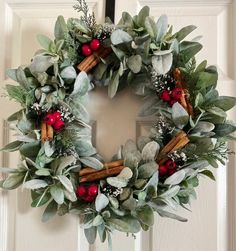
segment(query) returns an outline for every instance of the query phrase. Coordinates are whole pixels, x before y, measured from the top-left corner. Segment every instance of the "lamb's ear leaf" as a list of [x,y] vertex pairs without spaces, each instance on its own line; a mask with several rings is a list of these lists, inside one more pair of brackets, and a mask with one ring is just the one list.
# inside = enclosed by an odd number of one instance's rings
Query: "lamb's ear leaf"
[[53,199],[48,205],[45,210],[42,216],[42,222],[46,222],[53,218],[56,215],[58,206],[56,202]]
[[67,31],[68,30],[67,27],[65,20],[63,16],[58,16],[55,26],[54,31],[54,35],[57,40],[65,39],[64,38],[65,34]]
[[97,227],[93,226],[92,227],[85,229],[84,230],[85,235],[87,240],[91,245],[94,244],[95,240],[96,240],[97,232]]

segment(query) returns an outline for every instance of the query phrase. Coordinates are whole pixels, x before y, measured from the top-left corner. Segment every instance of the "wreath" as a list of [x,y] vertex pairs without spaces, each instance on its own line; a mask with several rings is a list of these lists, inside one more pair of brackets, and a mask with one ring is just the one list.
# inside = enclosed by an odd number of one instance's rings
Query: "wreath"
[[[204,61],[197,65],[195,55],[202,49],[202,45],[195,40],[185,40],[186,36],[197,27],[190,25],[173,34],[165,15],[161,16],[156,23],[149,15],[149,7],[142,8],[138,15],[131,17],[129,13],[124,12],[118,24],[114,25],[108,18],[104,24],[97,24],[94,15],[89,13],[86,2],[79,0],[74,8],[81,14],[81,18],[69,18],[66,23],[62,15],[57,18],[54,32],[55,36],[54,41],[43,35],[37,36],[42,49],[36,52],[29,66],[8,70],[7,75],[19,85],[6,85],[7,96],[20,103],[22,108],[7,119],[15,129],[17,140],[5,146],[2,150],[10,152],[19,150],[22,160],[17,168],[1,168],[1,172],[10,174],[0,184],[3,189],[14,189],[21,185],[25,188],[31,190],[32,207],[46,206],[41,221],[46,221],[56,214],[61,216],[70,213],[79,215],[84,231],[89,243],[94,243],[98,232],[101,241],[111,240],[111,231],[116,230],[132,234],[138,233],[142,229],[146,231],[154,224],[154,211],[163,217],[167,217],[182,221],[187,221],[173,212],[179,207],[187,208],[191,200],[196,198],[196,191],[201,175],[215,180],[210,167],[218,168],[219,163],[225,164],[230,151],[227,146],[227,141],[234,139],[233,134],[236,130],[236,126],[228,120],[226,112],[236,105],[236,97],[219,96],[216,88],[218,76],[216,67],[210,66]],[[136,142],[129,140],[123,145],[109,163],[104,163],[91,141],[91,128],[85,102],[89,102],[88,93],[99,86],[108,86],[108,95],[112,98],[120,91],[129,86],[145,101],[140,116],[154,116],[156,122],[150,130],[149,136],[141,136]]]

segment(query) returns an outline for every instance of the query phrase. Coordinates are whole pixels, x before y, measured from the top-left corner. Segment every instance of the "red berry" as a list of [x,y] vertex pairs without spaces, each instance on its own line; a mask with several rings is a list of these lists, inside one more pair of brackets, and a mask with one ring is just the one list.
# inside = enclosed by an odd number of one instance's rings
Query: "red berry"
[[89,195],[85,197],[84,200],[84,201],[88,203],[92,203],[95,199],[95,197],[91,196],[90,197]]
[[61,113],[59,112],[54,112],[52,115],[54,116],[55,120],[60,120],[61,118]]
[[95,185],[90,185],[88,189],[88,193],[89,195],[94,197],[95,196],[98,194],[98,186],[94,184]]
[[94,51],[98,50],[100,47],[100,41],[97,39],[92,39],[92,41],[90,43],[90,48]]
[[44,119],[46,123],[46,124],[51,125],[53,125],[56,121],[54,116],[52,115],[54,114],[50,114],[46,115],[45,119]]
[[181,98],[183,93],[183,89],[181,88],[174,88],[171,93],[171,97],[175,100],[177,100],[177,101],[181,99],[179,98]]
[[165,90],[161,93],[161,94],[160,98],[165,102],[167,102],[171,100],[171,97],[169,91]]
[[53,126],[55,130],[61,130],[64,126],[65,125],[64,121],[60,120],[57,120]]
[[175,162],[173,160],[170,160],[166,161],[165,165],[168,170],[176,170],[177,166]]
[[92,51],[89,45],[88,44],[84,44],[82,47],[82,54],[87,57],[88,55],[89,57],[92,53]]
[[168,170],[166,166],[162,165],[160,165],[159,168],[159,172],[160,176],[163,176],[167,174],[168,172]]
[[87,196],[87,190],[85,186],[78,186],[76,192],[77,197],[81,198]]

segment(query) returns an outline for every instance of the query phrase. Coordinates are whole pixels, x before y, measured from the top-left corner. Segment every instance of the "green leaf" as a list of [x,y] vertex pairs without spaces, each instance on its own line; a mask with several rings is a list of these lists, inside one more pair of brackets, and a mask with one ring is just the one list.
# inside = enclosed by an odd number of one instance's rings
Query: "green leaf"
[[159,209],[157,210],[158,214],[162,217],[165,217],[177,220],[181,222],[187,222],[187,219],[184,218],[177,215],[161,209]]
[[166,185],[177,185],[179,184],[184,180],[186,175],[185,170],[182,170],[178,171],[166,179],[164,183]]
[[187,125],[189,120],[189,116],[186,110],[177,102],[173,105],[172,110],[172,117],[173,121],[178,128],[182,129]]
[[138,168],[138,177],[142,179],[147,179],[151,177],[157,170],[158,169],[158,165],[155,161],[151,161],[151,162],[146,163],[142,165]]
[[126,187],[128,183],[128,180],[123,178],[115,177],[110,177],[108,178],[107,179],[107,183],[112,186],[114,187],[121,188]]
[[23,67],[20,66],[16,71],[17,82],[25,89],[27,89],[25,90],[29,89],[29,83],[28,81],[25,73]]
[[50,187],[50,192],[52,197],[56,202],[56,203],[60,205],[64,203],[64,194],[63,190],[60,186],[56,185],[54,185]]
[[17,82],[18,81],[17,78],[16,71],[18,70],[14,69],[7,69],[6,71],[6,75],[10,78]]
[[95,207],[97,212],[99,212],[103,210],[105,208],[106,208],[109,203],[109,199],[103,194],[101,193],[97,195],[95,202]]
[[46,141],[44,144],[45,155],[48,157],[51,157],[55,151],[55,147],[53,143],[52,145],[50,141]]
[[144,147],[142,151],[142,158],[143,160],[148,162],[154,160],[158,153],[159,153],[160,147],[158,143],[154,141],[150,141],[152,142],[147,143]]
[[10,175],[9,175],[6,180],[4,180],[2,187],[9,190],[14,189],[20,186],[23,182],[25,175],[25,173],[15,173]]
[[149,15],[150,9],[148,6],[144,6],[140,11],[138,14],[137,19],[137,23],[138,21],[139,26],[143,27],[145,23],[146,17],[150,16]]
[[236,131],[236,126],[235,126],[231,124],[224,123],[222,124],[216,124],[215,127],[214,131],[217,137],[224,137]]
[[48,183],[44,180],[37,179],[33,179],[31,180],[30,180],[24,183],[23,187],[27,189],[31,189],[32,190],[42,188],[44,188],[48,186]]
[[216,86],[218,78],[218,74],[214,72],[202,72],[198,74],[200,75],[199,76],[198,80],[196,84],[196,88],[202,89],[206,88],[210,86]]
[[27,143],[23,144],[20,148],[19,150],[22,155],[29,158],[33,158],[37,156],[40,149],[40,142],[38,141],[34,141],[36,142]]
[[108,89],[108,96],[111,98],[113,98],[115,95],[118,89],[119,83],[119,71],[116,71],[113,76],[110,83],[109,82]]
[[192,58],[202,49],[202,45],[200,43],[196,42],[185,41],[181,43],[180,44],[180,53],[182,57],[182,58],[186,64],[191,58]]
[[180,42],[181,41],[193,31],[197,28],[197,27],[193,25],[189,25],[189,26],[184,27],[175,34],[176,39]]
[[94,219],[92,224],[94,224],[92,225],[96,227],[104,223],[104,221],[101,215],[97,215]]
[[148,205],[145,205],[136,209],[137,218],[144,224],[148,226],[152,226],[154,223],[154,216],[152,208]]
[[74,189],[72,183],[66,176],[62,175],[59,175],[57,176],[62,185],[63,185],[68,192],[73,193],[74,193]]
[[153,38],[157,36],[157,29],[156,25],[154,21],[151,17],[147,16],[149,17],[146,17],[145,22],[145,27],[147,31],[150,36],[151,37]]
[[76,160],[76,158],[72,155],[68,155],[70,156],[61,157],[60,159],[60,163],[56,171],[56,174],[62,174],[63,170],[67,167],[71,166],[71,165],[75,164]]
[[170,188],[161,194],[159,196],[163,198],[171,198],[176,196],[180,190],[180,186],[174,186]]
[[30,64],[29,68],[31,72],[31,73],[35,74],[36,73],[42,73],[47,71],[49,67],[53,66],[55,62],[56,63],[58,61],[59,57],[46,56],[42,55],[36,55],[33,59],[32,63]]
[[133,174],[132,170],[128,167],[124,167],[124,168],[117,177],[120,178],[122,178],[128,180],[132,178]]
[[235,97],[221,96],[220,96],[215,104],[215,106],[219,107],[220,108],[225,111],[227,111],[234,107],[236,104],[236,99]]
[[214,181],[215,181],[215,178],[213,173],[209,170],[205,170],[199,173],[202,174],[208,177]]
[[32,201],[31,206],[34,207],[39,207],[45,205],[51,198],[51,197],[47,192],[47,190],[45,190],[42,194]]
[[97,228],[93,226],[93,227],[86,229],[84,229],[84,232],[88,242],[90,243],[88,244],[94,244],[95,240],[96,240],[97,232]]
[[122,14],[122,18],[119,23],[118,25],[118,27],[120,23],[122,26],[122,27],[126,27],[129,28],[127,27],[133,28],[133,20],[131,15],[127,12],[123,12]]
[[65,68],[64,68],[60,74],[62,78],[67,79],[76,79],[77,74],[76,71],[73,66],[69,66]]
[[192,131],[191,132],[191,133],[202,132],[200,133],[212,132],[210,131],[214,130],[215,126],[214,124],[206,121],[199,121]]
[[10,98],[16,100],[14,101],[21,103],[24,107],[26,104],[26,90],[24,89],[20,86],[17,86],[8,84],[5,86],[6,88],[7,93]]
[[76,141],[76,151],[78,152],[79,156],[84,157],[86,157],[96,154],[96,150],[92,145],[91,141],[87,140],[80,140]]
[[71,96],[76,95],[84,96],[88,91],[90,86],[90,81],[86,73],[86,72],[83,71],[79,73],[75,81],[74,86],[73,93],[72,91]]
[[38,36],[37,34],[37,39],[39,43],[42,47],[48,51],[50,50],[50,44],[54,42],[51,40],[51,39],[44,35],[40,34]]
[[138,220],[131,216],[125,216],[122,218],[111,218],[107,220],[108,224],[113,228],[119,231],[127,233],[138,233],[140,231],[141,227],[139,222],[138,221]]
[[157,24],[157,32],[156,41],[159,42],[162,40],[163,36],[167,33],[168,25],[168,19],[166,15],[163,15],[158,19]]
[[56,215],[57,211],[57,207],[58,207],[55,201],[53,199],[48,205],[45,210],[42,216],[42,222],[46,222],[51,219]]
[[9,152],[13,152],[19,150],[19,148],[24,144],[20,141],[16,141],[12,142],[8,144],[2,148],[1,147],[0,151]]
[[67,31],[68,31],[66,23],[63,16],[58,16],[55,26],[54,31],[54,35],[57,40],[65,39],[64,38]]
[[42,168],[38,169],[35,173],[36,175],[41,176],[50,176],[50,170],[45,168]]
[[133,73],[137,73],[140,72],[142,65],[142,59],[140,55],[134,55],[130,57],[129,57],[127,61],[127,65]]
[[116,45],[124,43],[128,43],[132,41],[132,37],[126,32],[122,30],[118,29],[114,31],[111,35],[111,41],[113,45]]
[[215,115],[220,117],[225,118],[227,117],[227,115],[225,111],[217,107],[212,107],[208,109],[207,108],[207,112],[208,112]]
[[158,56],[152,56],[152,65],[154,69],[158,75],[165,75],[171,68],[173,60],[173,56],[172,53],[167,54]]
[[103,167],[104,166],[102,162],[101,162],[97,159],[93,157],[82,157],[84,158],[80,158],[80,161],[84,164],[89,167],[91,167],[97,170],[101,170]]

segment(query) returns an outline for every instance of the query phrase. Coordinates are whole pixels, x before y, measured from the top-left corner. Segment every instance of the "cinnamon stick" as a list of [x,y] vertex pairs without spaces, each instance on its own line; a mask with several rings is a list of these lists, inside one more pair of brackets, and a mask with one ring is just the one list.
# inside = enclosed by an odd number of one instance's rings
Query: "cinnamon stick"
[[104,169],[99,171],[97,171],[94,173],[83,176],[79,179],[80,183],[91,182],[99,180],[112,176],[118,175],[124,168],[124,166],[119,166],[108,169]]
[[85,58],[77,67],[78,70],[88,72],[94,67],[101,61],[101,58],[104,58],[108,56],[112,51],[113,50],[109,47],[102,47],[96,52],[95,52],[91,55]]
[[41,127],[41,140],[43,144],[47,139],[47,124],[44,122],[42,122]]
[[80,177],[83,176],[90,174],[92,174],[102,170],[106,170],[114,167],[122,166],[124,161],[122,160],[119,160],[115,161],[107,163],[104,164],[104,168],[100,170],[97,170],[93,168],[89,167],[84,168],[80,170],[79,175]]
[[45,141],[49,140],[49,141],[53,139],[53,133],[54,135],[53,128],[51,125],[46,124],[46,122],[42,122],[41,127],[41,139],[42,143],[45,143]]
[[184,131],[180,131],[167,145],[165,145],[161,151],[158,156],[157,161],[159,164],[163,164],[165,161],[168,154],[173,152],[184,147],[185,145],[189,143],[189,140],[187,135]]
[[51,141],[52,139],[53,141],[53,136],[54,132],[53,131],[53,127],[51,125],[47,125],[47,140]]
[[176,86],[179,88],[183,89],[182,98],[181,96],[180,102],[181,104],[188,113],[190,115],[193,117],[194,115],[193,107],[192,106],[190,102],[189,103],[188,94],[187,85],[184,81],[182,77],[181,71],[177,68],[176,67],[173,74],[176,81]]

